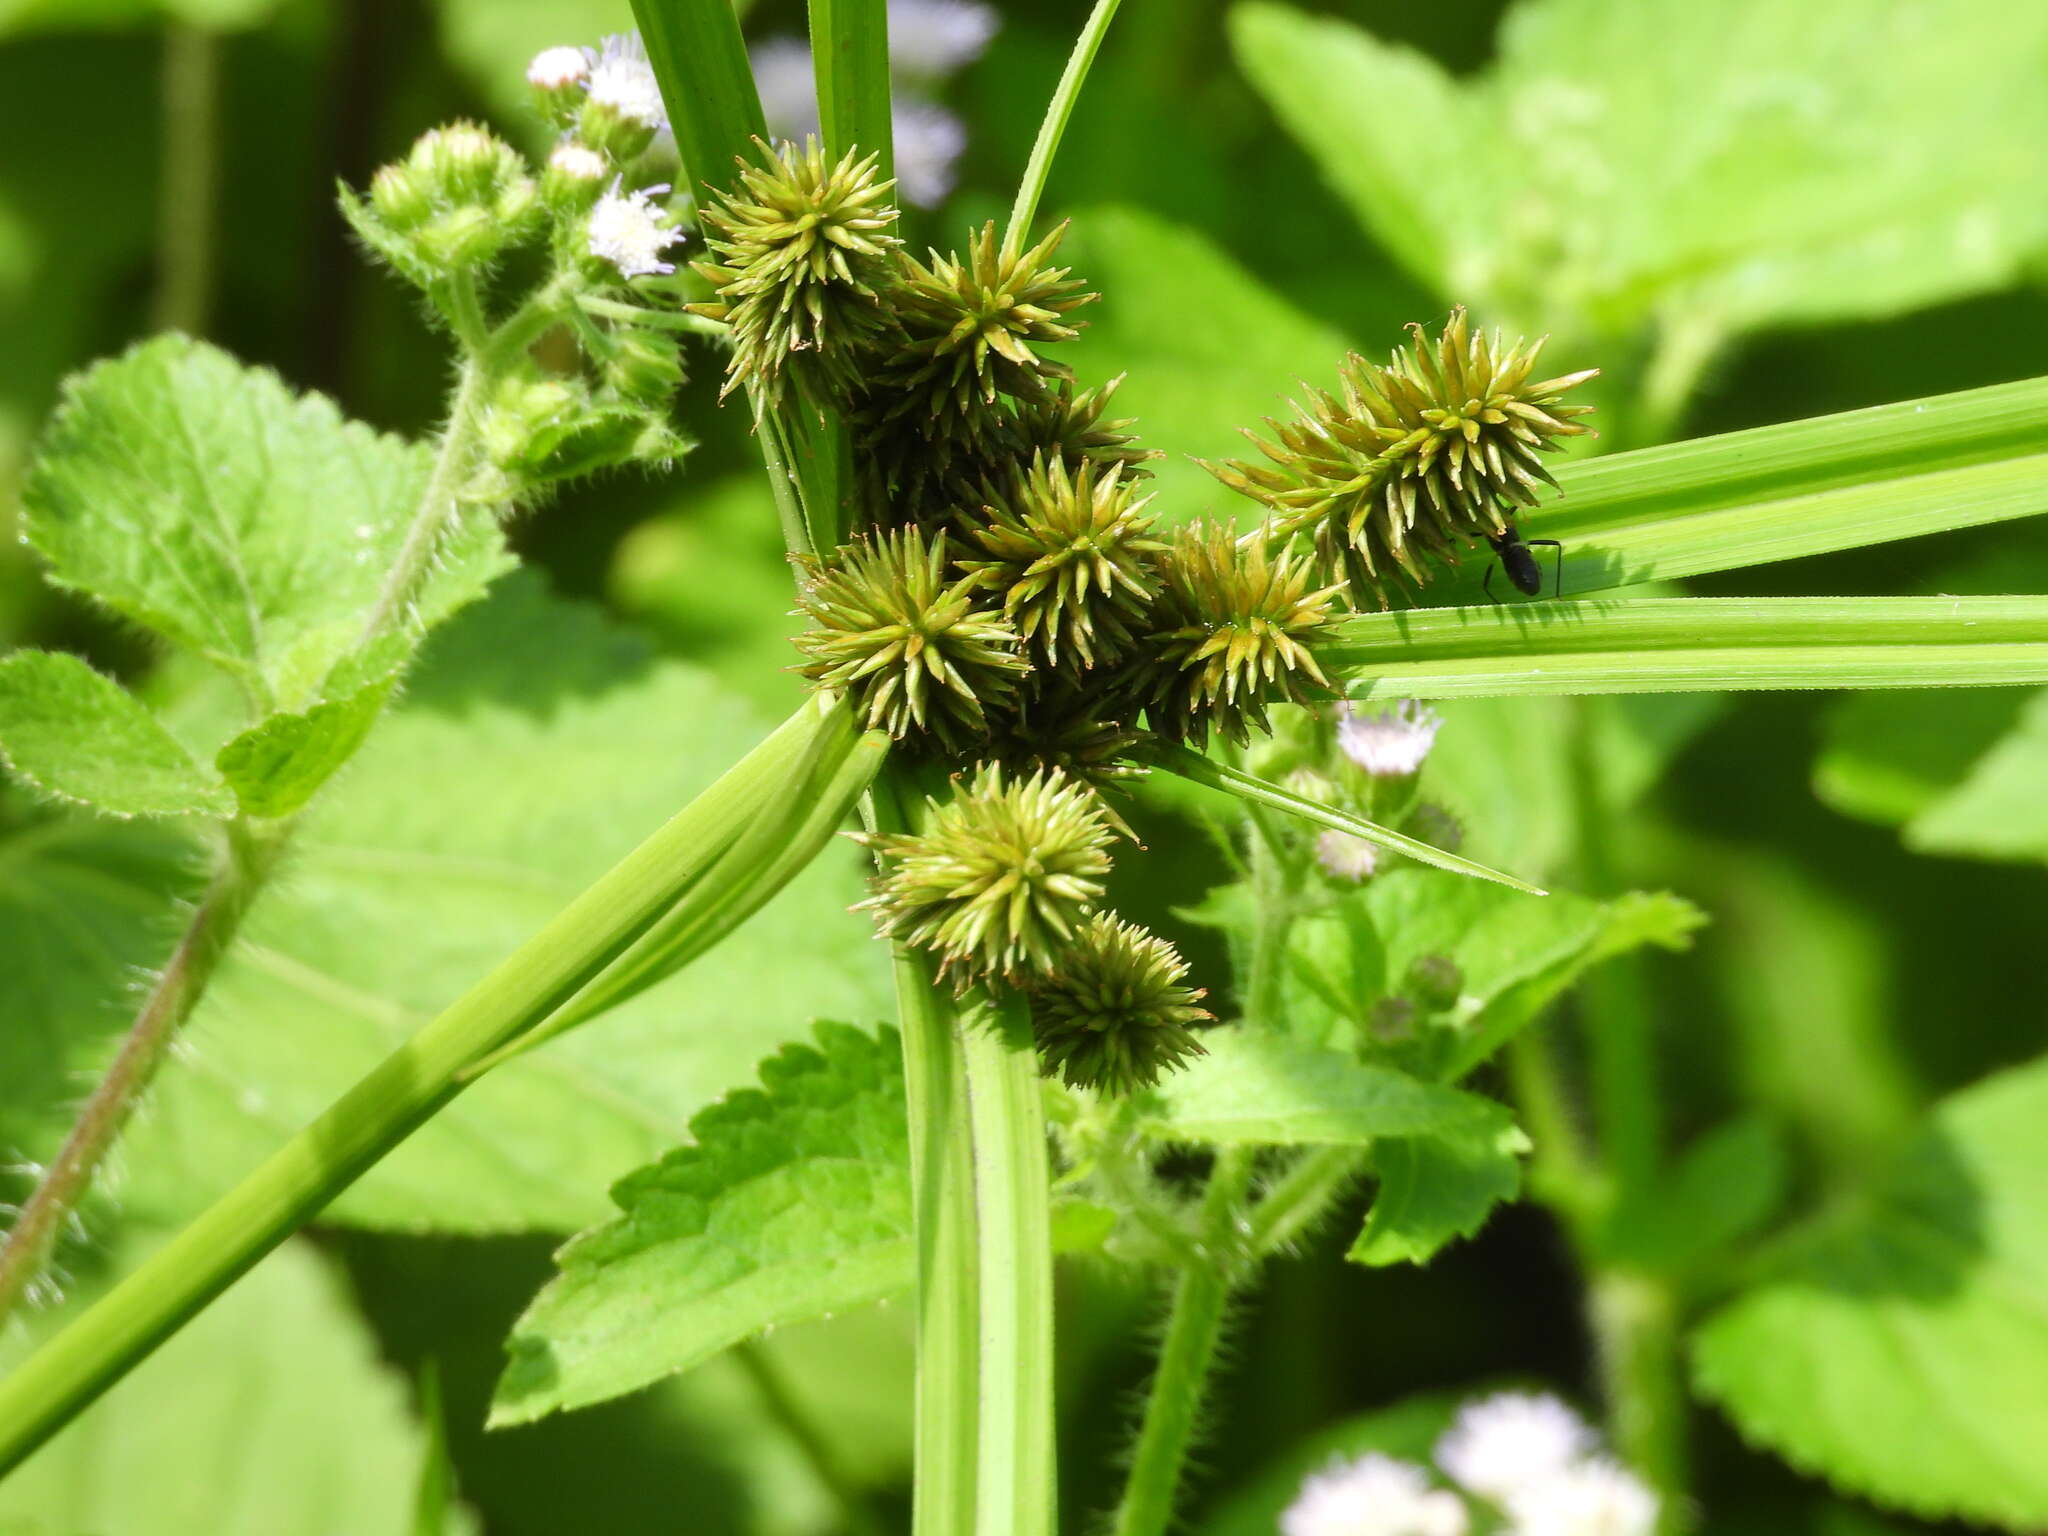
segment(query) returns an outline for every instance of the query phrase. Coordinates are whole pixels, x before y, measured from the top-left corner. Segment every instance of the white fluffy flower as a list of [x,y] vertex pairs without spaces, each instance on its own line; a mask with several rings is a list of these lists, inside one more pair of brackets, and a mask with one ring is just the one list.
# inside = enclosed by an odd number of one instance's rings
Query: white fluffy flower
[[612,108],[622,116],[663,133],[668,129],[668,120],[657,80],[638,32],[606,36],[594,55],[585,50],[589,65],[588,93],[591,100]]
[[548,166],[559,175],[571,181],[593,181],[602,178],[610,168],[606,158],[582,144],[568,142],[560,145],[550,153]]
[[1499,1393],[1465,1405],[1436,1447],[1436,1462],[1453,1479],[1470,1490],[1502,1504],[1566,1474],[1597,1448],[1595,1432],[1567,1405],[1552,1394]]
[[1635,1475],[1611,1459],[1600,1457],[1582,1461],[1524,1489],[1506,1503],[1512,1522],[1506,1536],[1652,1536],[1660,1507],[1654,1493]]
[[1352,1462],[1337,1462],[1305,1479],[1298,1497],[1280,1517],[1282,1536],[1465,1536],[1468,1523],[1465,1505],[1453,1494],[1431,1488],[1425,1468],[1372,1452]]
[[902,201],[917,207],[936,207],[951,191],[955,183],[955,165],[966,146],[966,130],[961,121],[945,108],[928,102],[899,99],[892,112],[896,180]]
[[813,62],[809,45],[792,36],[771,36],[752,46],[749,57],[770,138],[797,141],[820,130]]
[[1427,758],[1443,721],[1440,715],[1414,700],[1402,700],[1394,708],[1361,715],[1347,705],[1337,733],[1340,748],[1359,767],[1375,777],[1405,777],[1417,773]]
[[982,55],[1001,23],[994,7],[971,0],[888,0],[889,59],[895,72],[912,79],[936,79],[953,73]]
[[588,244],[591,254],[613,264],[624,277],[672,273],[675,267],[661,259],[661,253],[684,237],[681,231],[667,224],[665,212],[654,199],[670,190],[665,184],[622,194],[616,178],[612,187],[597,203],[589,216]]
[[569,46],[550,47],[536,55],[529,65],[526,74],[527,82],[539,90],[550,91],[561,90],[582,83],[590,76],[592,65],[591,57],[585,49]]
[[1315,842],[1315,853],[1319,864],[1332,878],[1360,883],[1376,872],[1381,852],[1375,844],[1353,834],[1329,828],[1320,833]]

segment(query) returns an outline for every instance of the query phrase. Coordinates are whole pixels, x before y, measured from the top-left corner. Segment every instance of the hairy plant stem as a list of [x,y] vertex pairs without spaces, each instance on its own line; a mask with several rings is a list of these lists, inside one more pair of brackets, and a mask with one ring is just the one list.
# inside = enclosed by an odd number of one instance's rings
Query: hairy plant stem
[[0,1477],[5,1474],[461,1092],[473,1078],[472,1067],[540,1023],[596,977],[678,902],[717,899],[717,882],[704,878],[746,825],[790,798],[815,796],[819,788],[792,774],[816,733],[831,728],[845,706],[815,698],[737,765],[599,879],[476,985],[395,1051],[104,1297],[0,1381]]
[[1198,1253],[1183,1264],[1176,1279],[1158,1365],[1150,1387],[1124,1491],[1113,1520],[1113,1536],[1163,1536],[1173,1518],[1178,1487],[1199,1426],[1202,1402],[1215,1364],[1231,1294],[1252,1270],[1242,1228],[1256,1163],[1254,1150],[1235,1146],[1219,1152],[1208,1182],[1198,1222]]
[[64,1142],[0,1244],[0,1322],[31,1291],[63,1230],[85,1198],[98,1171],[169,1052],[178,1029],[191,1012],[282,847],[287,829],[238,819],[225,827],[225,846],[211,880],[169,958],[156,977],[111,1063],[81,1108]]
[[220,152],[220,109],[221,39],[206,27],[173,20],[165,25],[162,76],[162,152],[158,188],[156,285],[151,308],[152,328],[203,336],[210,324],[213,298]]

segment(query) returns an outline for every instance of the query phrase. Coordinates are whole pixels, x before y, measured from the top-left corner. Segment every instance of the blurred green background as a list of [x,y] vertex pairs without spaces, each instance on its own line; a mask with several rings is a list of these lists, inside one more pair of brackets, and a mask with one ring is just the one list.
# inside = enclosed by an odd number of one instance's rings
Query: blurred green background
[[[2039,170],[2040,120],[1991,67],[1997,9],[1957,0],[1955,57],[1922,58],[1874,119],[1843,82],[1863,66],[1764,38],[1657,91],[1656,40],[1616,20],[1631,0],[1539,0],[1519,42],[1527,91],[1449,138],[1402,94],[1399,59],[1369,92],[1303,80],[1292,132],[1255,81],[1287,77],[1298,41],[1204,0],[1127,0],[1062,149],[1046,211],[1077,217],[1066,253],[1105,295],[1072,356],[1086,383],[1129,371],[1122,402],[1172,458],[1158,482],[1175,518],[1225,502],[1185,454],[1231,452],[1230,427],[1277,408],[1300,374],[1324,379],[1347,344],[1378,352],[1460,299],[1486,319],[1558,331],[1556,365],[1607,369],[1609,446],[1750,426],[2048,372],[2047,179],[2029,224],[2006,190]],[[335,181],[358,184],[435,122],[471,115],[532,146],[519,72],[540,45],[593,42],[628,19],[620,0],[0,0],[0,514],[62,375],[175,317],[381,428],[430,433],[449,367],[406,292],[358,259],[332,206]],[[2048,814],[2025,815],[2048,759],[2043,709],[2014,695],[1754,696],[1699,705],[1668,731],[1654,788],[1611,820],[1599,882],[1679,891],[1713,916],[1693,952],[1644,962],[1675,1140],[1750,1107],[1791,1132],[1803,1188],[1822,1194],[1873,1166],[1929,1101],[2043,1048],[2038,961]],[[834,1507],[767,1405],[777,1382],[802,1400],[893,1527],[907,1508],[909,1349],[900,1308],[805,1327],[635,1399],[494,1436],[477,1429],[506,1327],[545,1276],[552,1241],[333,1232],[316,1239],[344,1284],[300,1302],[365,1317],[375,1353],[410,1380],[438,1361],[457,1481],[489,1533],[827,1533]],[[1195,1529],[1332,1422],[1418,1394],[1523,1377],[1584,1397],[1592,1374],[1569,1256],[1547,1217],[1520,1206],[1422,1273],[1346,1267],[1339,1223],[1243,1310],[1194,1505]],[[699,446],[670,480],[604,479],[522,517],[515,543],[559,593],[600,602],[769,711],[786,706],[787,573],[743,413],[715,406],[716,359],[700,353],[682,415]],[[1084,7],[1070,0],[1006,0],[990,51],[935,90],[967,129],[956,191],[908,220],[913,243],[947,243],[1005,207]],[[1155,1298],[1148,1283],[1083,1268],[1062,1277],[1062,1505],[1073,1526],[1110,1499]],[[1545,707],[1447,706],[1446,767],[1480,854],[1524,871],[1573,864],[1570,783],[1516,773],[1541,739],[1568,753],[1573,716]],[[1693,591],[1756,594],[2043,590],[2048,531],[2022,523],[1701,580]],[[1857,1510],[1700,1415],[1700,1491],[1712,1531],[1833,1533],[1931,1529]],[[1464,87],[1493,77],[1512,32],[1494,0],[1304,5],[1424,55]],[[1212,848],[1162,805],[1117,904],[1173,933],[1212,978],[1227,966],[1215,938],[1170,914],[1221,872]],[[0,643],[70,647],[130,676],[149,666],[129,639],[42,585],[11,536],[0,540]],[[198,292],[166,292],[165,247],[208,197],[188,140],[166,146],[166,85],[214,70],[211,268]],[[1650,186],[1638,139],[1683,141],[1733,98],[1778,102],[1713,175]],[[1855,29],[1915,7],[1777,1]],[[752,37],[801,32],[801,7],[764,1],[747,16]],[[1614,82],[1609,122],[1588,130],[1573,71]],[[1584,206],[1531,170],[1538,146],[1583,182]],[[1379,120],[1379,141],[1324,143],[1349,112]],[[1567,216],[1531,235],[1515,221],[1560,194]],[[1816,255],[1831,208],[1861,233]],[[156,1511],[161,1536],[230,1526]],[[409,1479],[403,1446],[360,1476]],[[1392,158],[1426,185],[1374,177]],[[1813,259],[1794,282],[1771,261]]]

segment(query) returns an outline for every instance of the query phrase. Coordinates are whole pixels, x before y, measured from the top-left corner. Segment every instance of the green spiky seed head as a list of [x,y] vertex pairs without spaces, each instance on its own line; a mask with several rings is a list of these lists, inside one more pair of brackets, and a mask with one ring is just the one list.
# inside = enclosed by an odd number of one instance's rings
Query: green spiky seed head
[[865,837],[879,860],[872,895],[862,906],[875,912],[879,933],[937,953],[962,988],[988,979],[1018,980],[1059,967],[1075,931],[1102,893],[1112,827],[1094,791],[1055,770],[1043,769],[1026,778],[1007,777],[1001,765],[986,764],[946,804],[931,800],[922,832]]
[[1113,470],[1099,473],[1089,465],[1070,470],[1063,461],[1038,455],[1000,488],[988,488],[979,515],[962,515],[959,520],[968,555],[957,563],[999,597],[1003,614],[1026,643],[1053,666],[1066,662],[1085,668],[1126,651],[1158,593],[1151,566],[1167,546],[1153,536],[1147,502]]
[[689,307],[732,326],[734,348],[725,389],[743,382],[756,386],[771,406],[781,404],[786,377],[817,401],[842,402],[851,396],[869,356],[894,334],[891,313],[880,296],[895,281],[897,240],[889,231],[899,215],[888,196],[895,183],[879,178],[877,156],[852,150],[830,163],[815,138],[801,145],[756,143],[762,164],[741,163],[738,185],[702,209],[707,247],[717,259],[693,265],[716,289],[717,302]]
[[1293,422],[1268,421],[1274,441],[1247,433],[1269,463],[1234,460],[1207,466],[1223,483],[1273,509],[1276,535],[1310,534],[1323,569],[1350,580],[1355,602],[1369,596],[1385,606],[1389,583],[1421,584],[1427,559],[1454,560],[1461,546],[1503,532],[1515,509],[1536,504],[1540,485],[1555,484],[1540,456],[1590,429],[1575,421],[1592,407],[1560,404],[1563,394],[1598,373],[1592,370],[1537,380],[1531,378],[1542,345],[1473,330],[1459,307],[1435,338],[1411,325],[1412,344],[1382,367],[1355,353],[1340,368],[1340,395],[1312,390]]
[[1008,705],[1027,666],[1018,653],[1018,635],[1000,615],[978,602],[979,579],[975,575],[952,576],[947,569],[956,551],[946,537],[911,528],[860,540],[839,549],[829,561],[800,561],[799,606],[816,625],[794,639],[807,660],[798,670],[819,685],[848,693],[865,724],[900,739],[914,731],[928,731],[949,751],[987,735],[989,710]]
[[1043,1067],[1070,1085],[1121,1096],[1146,1088],[1205,1049],[1189,1026],[1212,1017],[1199,1003],[1205,993],[1181,984],[1189,967],[1169,942],[1107,913],[1095,913],[1083,924],[1054,972],[1032,989],[1029,1008]]
[[1071,469],[1091,464],[1099,469],[1119,469],[1127,479],[1151,474],[1142,465],[1163,456],[1160,450],[1138,448],[1133,419],[1108,417],[1106,410],[1125,377],[1120,375],[1099,387],[1077,391],[1072,380],[1063,378],[1034,398],[1019,401],[1015,407],[1015,430],[1019,445],[1016,456],[1023,459],[1040,452],[1057,457]]
[[929,264],[904,257],[893,306],[904,336],[885,367],[886,416],[908,416],[931,424],[925,435],[972,439],[1000,431],[1008,417],[988,410],[1000,394],[1026,399],[1038,397],[1052,381],[1071,376],[1068,367],[1042,357],[1037,348],[1076,337],[1078,329],[1063,317],[1097,296],[1079,291],[1084,284],[1050,261],[1067,228],[1063,223],[1032,249],[1020,252],[989,223],[970,239],[966,256],[930,254]]
[[1280,697],[1306,703],[1310,684],[1329,686],[1310,645],[1333,619],[1339,586],[1317,586],[1313,562],[1295,546],[1271,546],[1261,530],[1241,540],[1231,524],[1196,522],[1179,529],[1161,566],[1162,591],[1152,643],[1156,676],[1147,714],[1155,731],[1202,744],[1213,726],[1234,742],[1244,743],[1253,729],[1268,730],[1266,704]]

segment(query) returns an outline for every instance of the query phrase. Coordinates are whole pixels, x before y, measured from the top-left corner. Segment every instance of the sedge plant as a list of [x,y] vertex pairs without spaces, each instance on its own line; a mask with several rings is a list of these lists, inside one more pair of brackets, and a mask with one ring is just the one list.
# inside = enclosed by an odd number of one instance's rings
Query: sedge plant
[[[767,1077],[762,1140],[801,1175],[804,1072],[887,1171],[876,1192],[818,1185],[819,1237],[792,1255],[745,1231],[777,1285],[752,1287],[696,1262],[672,1189],[711,1207],[738,1196],[724,1159],[737,1130],[708,1111],[691,1144],[618,1186],[619,1217],[573,1240],[511,1340],[494,1418],[508,1424],[611,1397],[780,1325],[907,1289],[916,1297],[915,1531],[1038,1534],[1055,1528],[1054,1247],[1155,1273],[1169,1300],[1114,1530],[1154,1536],[1172,1524],[1232,1301],[1367,1179],[1378,1191],[1352,1255],[1365,1263],[1422,1263],[1517,1192],[1532,1135],[1539,1170],[1570,1156],[1572,1129],[1546,1096],[1530,1020],[1589,965],[1639,944],[1681,945],[1699,916],[1676,898],[1554,896],[1458,851],[1458,808],[1434,798],[1425,768],[1442,721],[1421,702],[1472,697],[2048,682],[2048,599],[1607,597],[1615,588],[2041,511],[2048,475],[2028,445],[2048,396],[2041,381],[1580,462],[1554,452],[1591,429],[1579,395],[1599,359],[1558,359],[1455,308],[1385,356],[1331,358],[1332,380],[1212,472],[1237,514],[1161,505],[1135,425],[1059,358],[1097,299],[1037,215],[1062,133],[1117,8],[1097,3],[1055,92],[1011,213],[920,257],[904,241],[892,182],[885,7],[877,0],[813,3],[820,136],[770,142],[733,11],[723,0],[635,0],[642,36],[536,58],[528,80],[561,141],[538,167],[479,127],[437,129],[342,208],[367,250],[419,293],[459,358],[446,426],[428,455],[385,442],[255,383],[413,493],[379,538],[372,577],[288,651],[216,642],[202,561],[169,541],[157,582],[192,577],[197,618],[122,580],[88,507],[113,454],[95,435],[119,393],[82,381],[48,441],[32,534],[57,579],[190,647],[225,673],[247,717],[204,763],[112,681],[39,652],[0,662],[0,741],[24,782],[112,814],[201,817],[219,838],[209,887],[111,1071],[11,1231],[0,1264],[0,1310],[28,1289],[324,783],[372,732],[423,636],[503,566],[502,521],[567,478],[680,455],[668,408],[694,335],[752,421],[806,622],[791,657],[812,692],[790,719],[0,1384],[0,1473],[15,1465],[472,1084],[681,971],[748,920],[856,818],[872,877],[856,917],[892,948],[896,1039],[843,1032]],[[1137,849],[1131,810],[1160,776],[1202,791],[1236,878],[1198,914],[1228,935],[1233,990],[1106,901],[1111,868]],[[1487,549],[1536,522],[1563,541],[1562,600],[1473,602]],[[224,357],[159,342],[109,369],[156,370],[166,399],[234,376]],[[1459,947],[1496,915],[1503,930],[1562,923],[1545,960]],[[1382,1491],[1461,1531],[1467,1506],[1376,1469]],[[1524,1123],[1467,1080],[1506,1049]],[[1683,1523],[1682,1489],[1661,1474],[1645,1520]],[[1453,909],[1471,917],[1454,942],[1415,948]],[[85,757],[136,767],[125,801]],[[651,1253],[675,1278],[650,1292],[638,1267]]]

